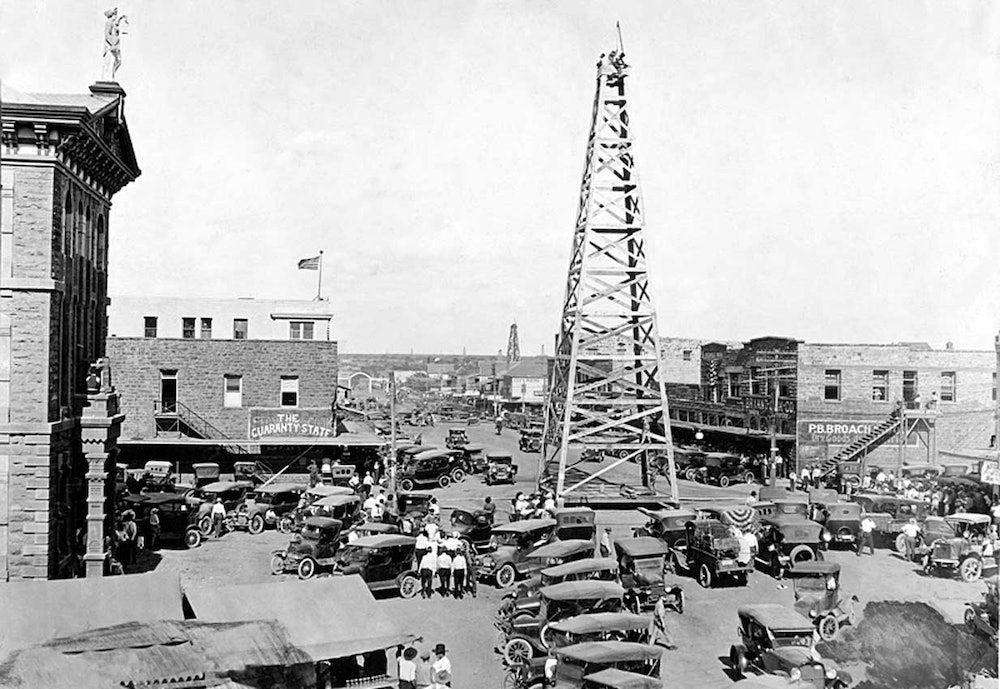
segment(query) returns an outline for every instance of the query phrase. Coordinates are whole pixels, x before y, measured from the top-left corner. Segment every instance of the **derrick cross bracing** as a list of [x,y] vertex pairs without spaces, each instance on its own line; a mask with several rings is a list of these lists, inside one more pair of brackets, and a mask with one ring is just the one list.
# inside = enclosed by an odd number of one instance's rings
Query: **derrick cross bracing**
[[[539,482],[548,486],[554,480],[558,500],[573,503],[592,491],[620,490],[627,494],[653,496],[658,464],[665,466],[672,501],[678,500],[672,443],[655,312],[648,286],[641,193],[634,158],[625,87],[627,66],[619,53],[613,52],[598,61],[596,90],[565,297],[549,394],[545,410],[544,448],[540,459]],[[592,449],[585,459],[569,448]]]

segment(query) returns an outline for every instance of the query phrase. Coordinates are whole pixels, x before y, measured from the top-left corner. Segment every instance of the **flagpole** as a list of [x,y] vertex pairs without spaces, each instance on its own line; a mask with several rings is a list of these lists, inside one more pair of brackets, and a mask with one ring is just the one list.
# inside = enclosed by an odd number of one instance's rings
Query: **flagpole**
[[322,271],[323,251],[320,249],[319,256],[318,279],[317,300],[322,300],[321,292],[322,280]]

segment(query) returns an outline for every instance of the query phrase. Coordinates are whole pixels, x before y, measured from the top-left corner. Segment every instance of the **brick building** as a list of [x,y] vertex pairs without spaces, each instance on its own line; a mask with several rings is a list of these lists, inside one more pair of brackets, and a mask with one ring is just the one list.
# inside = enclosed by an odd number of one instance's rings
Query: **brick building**
[[949,347],[938,351],[923,343],[879,344],[803,344],[798,350],[797,443],[800,463],[834,456],[838,451],[873,431],[891,415],[899,402],[905,404],[903,432],[898,431],[867,454],[867,462],[884,466],[939,461],[939,455],[987,448],[994,442],[998,360],[997,351],[961,351]]
[[[338,388],[338,344],[325,338],[331,318],[327,301],[154,299],[114,298],[110,318],[112,334],[107,341],[108,358],[116,372],[122,407],[126,414],[120,441],[123,459],[136,466],[152,458],[178,462],[180,471],[187,472],[196,461],[218,461],[225,472],[234,460],[254,459],[279,469],[288,456],[302,454],[303,461],[324,456],[346,458],[378,447],[382,442],[370,436],[350,433],[334,421],[333,404]],[[119,336],[139,332],[139,336]]]
[[87,386],[89,366],[104,355],[110,207],[113,195],[140,174],[124,116],[125,92],[114,82],[97,82],[85,94],[24,94],[3,84],[0,192],[0,580],[74,576],[85,568],[88,574],[100,575],[103,561],[103,537],[108,509],[107,466],[113,461],[114,437],[121,419],[116,407],[116,397],[106,374]]

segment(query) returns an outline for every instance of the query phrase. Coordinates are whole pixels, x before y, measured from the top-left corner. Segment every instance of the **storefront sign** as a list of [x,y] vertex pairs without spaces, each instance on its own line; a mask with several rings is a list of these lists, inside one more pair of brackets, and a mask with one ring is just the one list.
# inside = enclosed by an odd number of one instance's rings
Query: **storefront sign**
[[805,421],[799,420],[797,424],[797,432],[799,443],[809,443],[837,445],[847,445],[868,434],[874,427],[874,422],[849,421],[839,420]]
[[307,409],[297,410],[275,409],[251,409],[249,415],[249,431],[248,436],[250,440],[261,440],[271,438],[322,438],[334,436],[334,430],[331,424],[331,413],[329,409]]
[[988,460],[984,460],[981,465],[981,470],[980,479],[983,484],[1000,485],[1000,462]]

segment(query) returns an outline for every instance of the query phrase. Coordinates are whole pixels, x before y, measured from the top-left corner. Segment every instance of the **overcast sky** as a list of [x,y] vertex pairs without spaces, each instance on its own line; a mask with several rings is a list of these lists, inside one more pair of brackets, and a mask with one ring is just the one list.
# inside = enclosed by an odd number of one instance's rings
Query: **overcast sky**
[[[517,321],[524,353],[550,352],[562,301],[599,53],[614,47],[614,22],[620,18],[632,74],[629,96],[646,207],[648,240],[661,334],[733,340],[773,333],[824,342],[953,341],[962,348],[990,349],[1000,325],[1000,22],[990,2],[784,1],[514,2],[164,1],[121,3],[130,21],[118,77],[128,94],[126,114],[143,175],[116,196],[111,218],[111,293],[311,298],[317,273],[296,270],[296,260],[325,251],[324,291],[335,314],[334,334],[345,351],[493,352],[505,346],[509,323]],[[0,76],[21,91],[81,91],[100,76],[103,12],[113,1],[0,0]]]

